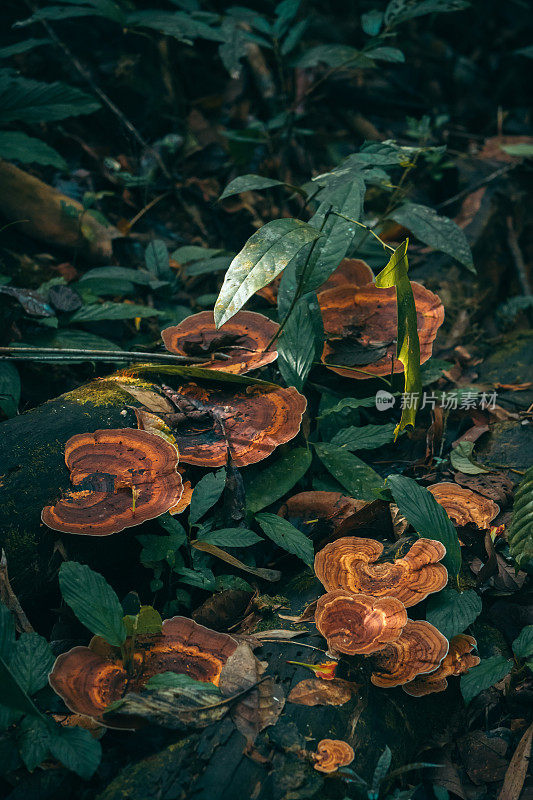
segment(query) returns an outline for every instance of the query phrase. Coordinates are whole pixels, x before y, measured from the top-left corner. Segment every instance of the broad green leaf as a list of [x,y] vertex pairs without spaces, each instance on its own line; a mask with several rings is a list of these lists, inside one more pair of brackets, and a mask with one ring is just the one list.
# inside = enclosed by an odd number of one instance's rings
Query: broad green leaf
[[318,443],[314,445],[317,454],[327,469],[333,476],[348,492],[353,498],[370,501],[376,499],[375,491],[383,488],[384,480],[371,467],[362,461],[356,456],[345,449],[329,443]]
[[524,627],[518,637],[513,641],[512,648],[515,655],[520,658],[528,658],[533,656],[533,625],[529,625]]
[[7,660],[10,658],[13,646],[15,642],[15,627],[13,615],[7,607],[7,606],[0,602],[0,658]]
[[86,780],[90,779],[98,767],[101,759],[101,747],[100,742],[93,738],[89,731],[78,727],[63,727],[56,724],[50,731],[49,749],[53,757],[60,761],[64,766]]
[[252,531],[245,528],[227,528],[206,532],[200,532],[198,536],[198,541],[209,543],[221,547],[245,547],[253,545],[263,540]]
[[364,32],[370,36],[377,36],[380,31],[383,21],[383,13],[378,10],[372,10],[361,15],[361,24]]
[[146,689],[158,690],[165,689],[175,689],[182,692],[194,692],[207,693],[215,697],[221,697],[221,691],[217,686],[211,683],[199,681],[186,674],[178,674],[174,672],[167,671],[156,675],[149,679],[145,685]]
[[92,113],[100,107],[100,103],[93,97],[76,88],[61,82],[47,83],[25,78],[9,73],[0,76],[0,120],[3,124],[17,120],[27,123],[37,123],[53,121],[84,114]]
[[318,419],[324,418],[332,414],[340,413],[346,409],[371,408],[376,406],[375,396],[367,398],[344,398],[334,405],[322,412]]
[[226,198],[242,192],[259,190],[273,187],[274,186],[284,185],[282,181],[272,179],[254,174],[247,174],[236,178],[229,183],[225,188],[219,199],[222,200]]
[[168,279],[172,277],[172,271],[169,265],[169,254],[165,242],[159,239],[155,239],[148,244],[145,251],[145,264],[148,271],[159,278]]
[[515,560],[518,566],[533,573],[533,467],[530,467],[526,472],[517,490],[513,505],[513,514],[510,527],[507,532],[511,555]]
[[404,396],[413,402],[406,402],[402,412],[401,420],[396,429],[396,436],[407,426],[414,426],[417,408],[420,401],[422,386],[420,374],[420,347],[418,333],[416,308],[411,285],[408,275],[408,261],[407,257],[408,239],[395,250],[386,266],[377,276],[375,280],[376,286],[380,288],[396,288],[397,311],[398,315],[397,328],[397,357],[404,367]]
[[122,620],[123,612],[119,599],[114,591],[102,575],[92,570],[87,566],[73,561],[62,563],[59,573],[59,582],[62,595],[65,601],[72,609],[80,621],[94,634],[102,637],[110,644],[116,646],[123,644],[126,638],[126,631]]
[[467,705],[482,691],[492,686],[504,678],[511,670],[514,662],[507,660],[503,655],[496,655],[481,661],[478,665],[469,670],[469,672],[461,676],[460,685],[463,697]]
[[195,245],[187,245],[172,251],[171,258],[183,265],[200,260],[207,260],[217,256],[222,255],[224,251],[220,249],[207,248]]
[[533,144],[521,143],[517,144],[506,144],[508,145],[501,144],[500,147],[504,152],[512,156],[523,157],[533,157]]
[[394,440],[395,423],[387,423],[382,425],[368,425],[360,427],[353,426],[338,431],[332,439],[330,443],[350,451],[355,451],[363,449],[375,449]]
[[461,593],[451,589],[445,589],[437,594],[430,596],[427,603],[426,619],[433,625],[449,640],[454,636],[464,632],[468,626],[472,624],[482,611],[482,600],[474,590],[467,590]]
[[19,374],[15,366],[9,362],[0,362],[0,408],[8,418],[16,415],[20,399],[21,390],[21,386]]
[[273,503],[293,488],[298,481],[305,475],[312,462],[312,455],[309,449],[301,447],[290,450],[265,466],[261,466],[252,471],[247,469],[244,474],[244,480],[246,491],[246,506],[249,513],[254,514]]
[[45,638],[32,631],[31,633],[22,633],[12,649],[12,653],[9,662],[9,667],[22,689],[31,696],[48,683],[48,675],[52,668],[55,660],[49,645]]
[[[182,525],[170,515],[166,515],[158,519],[159,524],[168,532],[168,535],[142,534],[135,536],[143,548],[140,554],[140,561],[144,566],[152,568],[160,561],[166,561],[172,568],[176,560],[176,552],[187,542],[187,535]],[[172,523],[176,523],[175,527]]]
[[0,705],[15,712],[19,713],[29,714],[35,716],[42,716],[39,710],[28,695],[20,685],[4,660],[0,657]]
[[489,472],[489,470],[476,463],[473,459],[473,455],[474,443],[467,441],[463,441],[453,448],[450,454],[450,460],[454,469],[463,473],[473,475]]
[[226,478],[226,470],[223,468],[214,473],[206,474],[196,485],[193,491],[190,507],[189,520],[191,524],[197,523],[202,516],[218,501],[224,489]]
[[28,715],[22,719],[21,723],[17,727],[17,741],[21,757],[27,769],[31,772],[42,763],[49,753],[50,731],[50,722],[40,717]]
[[59,153],[44,142],[21,131],[0,131],[0,157],[5,160],[16,161],[23,163],[37,163],[43,165],[50,165],[60,169],[66,169],[67,165],[65,161]]
[[150,28],[175,38],[181,42],[190,43],[199,37],[215,41],[222,41],[224,37],[220,30],[211,27],[207,24],[187,13],[154,9],[133,11],[127,15],[128,26],[136,26]]
[[305,563],[309,566],[312,566],[314,561],[314,548],[311,540],[289,522],[285,519],[274,514],[262,512],[264,513],[257,514],[255,518],[265,534],[269,538],[281,548],[297,556]]
[[446,555],[442,561],[452,575],[457,576],[461,566],[461,551],[456,529],[444,509],[427,489],[420,486],[412,479],[397,475],[391,475],[387,478],[386,485],[392,493],[394,500],[400,511],[404,515],[420,537],[437,540],[443,543],[446,548]]
[[122,280],[141,285],[148,286],[153,279],[153,273],[145,270],[114,266],[98,267],[89,270],[80,277],[80,283],[84,283],[88,281],[99,280],[106,280],[113,279]]
[[283,378],[288,386],[293,386],[299,391],[303,388],[315,357],[315,332],[309,311],[309,305],[306,298],[302,297],[296,304],[285,325],[275,345],[278,352],[278,359],[277,364]]
[[123,617],[124,625],[128,636],[147,635],[160,633],[162,629],[162,619],[158,611],[151,606],[142,606],[136,615],[127,615]]
[[90,322],[106,320],[113,320],[132,319],[138,317],[143,318],[161,315],[161,312],[148,306],[130,303],[117,303],[109,301],[99,304],[89,304],[84,306],[70,316],[70,322]]
[[390,0],[386,8],[385,13],[384,20],[387,27],[392,27],[409,20],[417,17],[433,13],[447,13],[461,10],[470,7],[470,0],[414,0]]
[[185,267],[185,273],[188,277],[192,277],[221,271],[228,268],[232,260],[232,256],[228,255],[224,255],[216,257],[209,258],[192,262]]
[[233,259],[228,270],[220,293],[215,305],[214,314],[217,327],[219,327],[241,309],[246,302],[256,291],[270,283],[291,261],[301,249],[316,239],[320,235],[316,228],[294,219],[278,219],[266,224],[250,238],[239,254]]
[[420,240],[434,249],[441,251],[454,258],[472,272],[476,272],[473,262],[471,250],[463,230],[450,218],[438,215],[434,210],[426,206],[413,203],[405,203],[391,213],[391,218],[409,230]]

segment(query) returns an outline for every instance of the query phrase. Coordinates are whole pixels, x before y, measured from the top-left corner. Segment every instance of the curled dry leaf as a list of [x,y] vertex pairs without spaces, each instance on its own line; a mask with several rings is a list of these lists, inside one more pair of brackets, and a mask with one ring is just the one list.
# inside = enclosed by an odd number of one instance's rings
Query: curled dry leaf
[[[378,375],[403,372],[404,366],[396,357],[397,317],[396,288],[381,289],[371,282],[363,286],[343,285],[320,292],[318,298],[323,317],[326,340],[321,361],[336,374],[356,379],[365,379]],[[426,361],[431,357],[433,341],[444,319],[444,308],[439,297],[415,282],[411,282],[417,314],[418,332],[420,343],[420,364]]]
[[283,517],[312,538],[324,538],[338,533],[347,526],[355,514],[366,505],[366,501],[356,500],[338,492],[318,491],[309,491],[297,494],[286,501],[278,511],[278,515]]
[[387,644],[399,638],[407,621],[407,613],[402,602],[393,597],[376,598],[363,594],[355,594],[349,591],[339,589],[327,593],[318,600],[315,616],[315,620],[318,630],[328,642],[328,648],[338,652],[350,655],[375,653]]
[[349,765],[355,757],[354,749],[346,742],[341,740],[323,739],[317,744],[317,751],[313,757],[315,762],[314,769],[321,772],[330,773],[337,771],[340,767]]
[[408,620],[399,638],[394,642],[388,645],[373,657],[373,671],[370,679],[374,685],[384,688],[389,688],[407,683],[419,675],[434,672],[448,652],[448,641],[436,628],[426,621],[414,621]]
[[407,694],[417,697],[446,690],[448,677],[461,675],[480,663],[480,658],[471,652],[477,645],[475,638],[465,634],[460,634],[453,637],[450,641],[448,652],[437,669],[432,673],[419,676],[412,681],[403,685],[403,689]]
[[[278,356],[276,349],[266,351],[269,343],[279,329],[279,325],[261,314],[248,311],[240,311],[217,330],[212,311],[204,311],[188,317],[179,324],[165,329],[161,333],[166,349],[173,353],[185,356],[206,357],[206,363],[198,365],[203,367],[238,374],[243,374],[273,362]],[[221,359],[209,359],[213,353],[225,353],[229,358]]]
[[475,492],[503,506],[512,498],[514,490],[514,484],[505,473],[495,473],[476,475],[468,475],[457,471],[454,475],[455,482],[470,489]]
[[423,600],[430,594],[441,590],[446,584],[448,579],[447,570],[440,562],[446,552],[444,545],[438,541],[422,538],[417,540],[403,557],[393,562],[377,563],[383,551],[383,545],[376,540],[357,537],[343,537],[329,544],[315,555],[315,574],[328,592],[337,589],[366,593],[374,597],[390,597],[399,599],[407,608]]
[[449,517],[459,525],[462,526],[472,523],[482,530],[489,528],[491,522],[498,514],[500,510],[499,506],[491,500],[463,486],[450,482],[442,482],[427,487],[439,504],[443,506]]
[[65,462],[70,472],[70,479],[75,488],[54,504],[43,509],[42,521],[52,529],[68,533],[102,536],[111,534],[160,516],[178,503],[183,491],[181,477],[177,471],[178,453],[174,446],[160,437],[148,432],[125,428],[105,430],[75,435],[68,440],[65,447]]
[[329,681],[324,681],[316,678],[303,680],[296,684],[290,692],[288,696],[288,701],[297,704],[308,706],[324,705],[339,706],[344,704],[350,700],[352,695],[352,686],[349,682],[338,679],[334,679]]

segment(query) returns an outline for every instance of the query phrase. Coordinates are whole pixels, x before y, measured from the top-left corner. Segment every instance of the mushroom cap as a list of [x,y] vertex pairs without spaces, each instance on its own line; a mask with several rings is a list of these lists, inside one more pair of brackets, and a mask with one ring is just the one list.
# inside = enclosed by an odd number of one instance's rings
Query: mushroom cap
[[489,528],[492,521],[498,514],[500,510],[499,506],[491,500],[465,487],[452,482],[441,482],[427,487],[439,504],[443,506],[451,519],[461,526],[471,523],[475,525],[480,529],[485,530]]
[[297,526],[301,526],[308,531],[316,525],[321,527],[325,533],[336,533],[358,511],[366,505],[366,501],[356,500],[339,492],[319,491],[309,491],[296,494],[287,500],[278,511],[278,515],[287,519]]
[[[326,289],[317,295],[323,318],[326,340],[321,360],[327,367],[341,376],[359,379],[367,379],[373,376],[403,372],[404,366],[396,357],[397,320],[396,291],[394,287],[385,289],[378,288],[372,282],[362,286],[342,285],[332,289]],[[427,361],[432,353],[432,346],[438,330],[444,319],[444,308],[439,297],[416,282],[411,282],[417,313],[418,332],[420,344],[420,363]],[[354,339],[355,353],[362,353],[363,359],[354,354],[352,366],[349,339]],[[328,362],[338,365],[341,360],[350,368],[329,366]]]
[[375,598],[365,594],[355,594],[349,591],[338,589],[326,593],[316,602],[315,621],[317,628],[327,641],[330,649],[349,655],[374,653],[381,649],[388,643],[398,639],[407,621],[407,613],[403,604],[394,597]]
[[[367,263],[359,259],[346,258],[341,261],[339,265],[321,287],[322,291],[339,286],[349,284],[355,286],[361,286],[374,281],[374,273]],[[269,284],[261,289],[256,293],[272,305],[276,305],[279,286],[281,279],[281,274]]]
[[183,480],[185,472],[183,469],[178,467],[178,471],[182,477],[183,487],[183,492],[177,504],[169,509],[169,514],[176,515],[182,513],[190,505],[194,489],[190,480]]
[[341,740],[323,739],[317,744],[317,752],[313,755],[315,762],[314,769],[321,772],[328,773],[334,772],[340,767],[349,765],[354,760],[355,756],[353,748],[346,742]]
[[[272,338],[278,331],[279,325],[261,314],[248,311],[240,311],[217,330],[212,311],[204,311],[188,317],[177,325],[166,328],[160,332],[166,349],[173,353],[185,356],[206,356],[207,362],[198,366],[238,374],[243,374],[273,362],[278,356],[276,349],[265,351]],[[229,355],[228,359],[209,360],[209,355],[216,352],[223,352]]]
[[417,697],[444,691],[447,687],[447,678],[451,676],[457,676],[465,673],[480,663],[480,658],[470,653],[478,645],[474,637],[464,634],[459,634],[450,639],[449,650],[437,670],[429,674],[419,676],[402,687],[407,694]]
[[133,429],[115,429],[79,434],[68,440],[65,447],[65,462],[71,473],[71,480],[76,488],[68,493],[54,504],[43,509],[41,519],[49,528],[66,533],[101,536],[110,535],[159,516],[179,502],[183,489],[181,478],[177,471],[178,453],[174,446],[157,435]]
[[416,621],[408,620],[399,638],[385,647],[374,656],[371,680],[374,685],[384,688],[389,688],[407,683],[419,675],[434,672],[439,666],[442,660],[447,654],[449,645],[448,640],[432,625],[426,621]]
[[407,607],[415,605],[432,593],[439,591],[446,585],[448,578],[447,570],[439,561],[444,557],[446,550],[443,544],[437,541],[423,538],[417,539],[403,557],[392,562],[376,563],[383,551],[383,545],[376,540],[357,537],[343,537],[328,544],[316,554],[314,565],[316,575],[327,591],[338,589],[366,593],[375,597],[393,597],[398,599]]
[[271,454],[276,447],[293,439],[298,433],[307,401],[294,387],[284,388],[266,384],[250,385],[237,392],[233,389],[224,388],[200,387],[192,382],[179,387],[173,395],[174,402],[183,400],[200,412],[205,412],[203,417],[197,418],[186,414],[162,415],[171,425],[182,462],[205,467],[219,467],[226,464],[229,450],[234,465],[240,467],[259,462]]
[[151,677],[162,672],[172,671],[178,674],[187,674],[196,680],[218,684],[222,668],[237,647],[237,642],[229,635],[213,631],[187,618],[178,616],[164,621],[161,633],[139,637],[135,640],[134,677],[128,675],[116,650],[97,652],[88,647],[76,647],[58,657],[49,676],[49,683],[71,711],[93,717],[101,721],[101,717],[107,706],[123,697],[126,691],[139,691]]

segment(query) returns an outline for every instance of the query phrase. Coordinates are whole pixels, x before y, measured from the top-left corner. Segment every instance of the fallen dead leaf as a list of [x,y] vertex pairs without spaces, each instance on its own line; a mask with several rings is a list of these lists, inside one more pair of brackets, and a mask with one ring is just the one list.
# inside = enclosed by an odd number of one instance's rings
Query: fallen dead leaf
[[288,696],[288,701],[297,704],[308,706],[324,705],[339,706],[344,704],[351,699],[353,689],[353,685],[346,681],[339,679],[334,679],[330,681],[324,681],[316,678],[301,680],[290,692]]

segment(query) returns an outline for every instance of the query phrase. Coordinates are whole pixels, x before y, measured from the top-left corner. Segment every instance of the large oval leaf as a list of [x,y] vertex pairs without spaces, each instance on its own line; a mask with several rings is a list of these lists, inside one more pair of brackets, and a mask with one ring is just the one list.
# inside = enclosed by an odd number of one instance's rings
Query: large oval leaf
[[93,571],[86,565],[71,561],[62,564],[59,573],[59,583],[63,598],[72,609],[80,621],[94,634],[100,636],[113,646],[119,646],[123,644],[126,638],[126,632],[123,621],[123,611],[118,598],[115,592],[102,575]]

